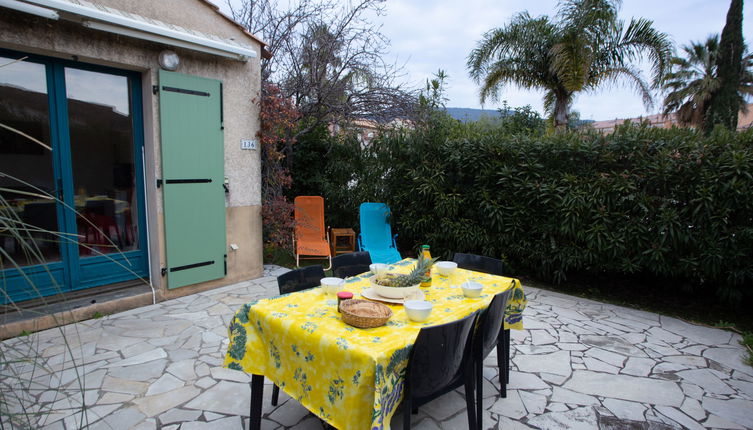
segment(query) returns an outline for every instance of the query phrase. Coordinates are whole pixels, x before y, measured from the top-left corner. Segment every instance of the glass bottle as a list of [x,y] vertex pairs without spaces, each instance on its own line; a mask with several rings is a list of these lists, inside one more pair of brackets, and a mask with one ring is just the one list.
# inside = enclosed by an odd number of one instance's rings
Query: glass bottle
[[[432,283],[431,274],[431,267],[426,272],[425,276],[426,280],[420,283],[420,287],[430,287]],[[432,258],[430,252],[430,245],[422,245],[422,252],[424,260],[429,260]]]

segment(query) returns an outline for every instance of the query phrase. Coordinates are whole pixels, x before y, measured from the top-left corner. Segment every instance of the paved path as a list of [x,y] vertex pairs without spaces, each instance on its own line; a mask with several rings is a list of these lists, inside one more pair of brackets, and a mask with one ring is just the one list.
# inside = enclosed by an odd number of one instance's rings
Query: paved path
[[[513,367],[507,399],[501,399],[491,385],[497,385],[496,359],[489,357],[485,370],[484,428],[596,429],[753,428],[753,368],[742,363],[739,336],[721,330],[692,325],[676,319],[530,288],[526,288],[529,301],[525,314],[526,331],[513,331]],[[248,375],[221,367],[227,342],[226,327],[238,306],[253,299],[277,294],[276,276],[285,270],[270,265],[262,278],[65,327],[73,361],[58,328],[0,343],[5,360],[17,354],[29,356],[29,347],[39,352],[38,367],[25,362],[0,368],[2,395],[21,395],[26,404],[49,412],[31,420],[35,428],[64,429],[81,428],[81,401],[88,406],[86,418],[93,429],[247,429],[250,392]],[[466,422],[463,396],[456,391],[424,406],[412,417],[415,429],[463,429]],[[271,389],[265,391],[263,429],[322,429],[320,422],[292,399],[281,393],[281,404],[273,409],[268,402]],[[26,388],[9,391],[6,385],[18,379],[10,374],[34,381]],[[401,416],[395,417],[392,428],[401,429]]]

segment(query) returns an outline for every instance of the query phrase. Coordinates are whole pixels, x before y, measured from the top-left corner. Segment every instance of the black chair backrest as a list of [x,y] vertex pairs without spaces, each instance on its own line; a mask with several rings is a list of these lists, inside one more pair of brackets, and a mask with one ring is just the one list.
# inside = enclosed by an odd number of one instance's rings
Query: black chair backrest
[[369,271],[369,266],[372,262],[369,252],[365,251],[359,251],[361,252],[356,252],[338,255],[332,259],[332,268],[334,276],[342,278],[353,276]]
[[280,294],[284,294],[299,291],[310,288],[315,287],[320,285],[320,280],[325,277],[322,265],[313,265],[291,271],[277,277],[278,286]]
[[410,379],[412,397],[416,399],[430,397],[435,393],[439,392],[457,380],[457,376],[470,358],[470,352],[468,347],[470,336],[477,314],[473,313],[467,317],[453,322],[440,325],[422,328],[412,349],[406,373],[406,377]]
[[59,231],[57,220],[56,205],[54,201],[49,202],[27,203],[24,207],[22,219],[25,223],[30,224],[29,228],[37,227],[37,228],[54,232]]
[[495,295],[489,306],[479,317],[479,321],[477,329],[476,347],[481,349],[482,358],[487,355],[497,346],[499,333],[502,329],[503,320],[505,316],[505,312],[512,289],[513,288]]
[[503,261],[492,258],[473,254],[455,253],[454,256],[453,261],[457,263],[459,268],[487,273],[500,276],[504,276],[504,266]]

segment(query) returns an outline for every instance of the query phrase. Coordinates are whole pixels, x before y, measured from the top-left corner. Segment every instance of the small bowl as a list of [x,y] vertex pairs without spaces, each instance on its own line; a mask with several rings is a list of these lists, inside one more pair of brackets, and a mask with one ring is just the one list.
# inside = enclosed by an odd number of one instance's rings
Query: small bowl
[[480,283],[472,281],[467,281],[469,282],[464,282],[461,286],[464,296],[470,298],[476,298],[480,296],[483,288],[483,285]]
[[343,289],[344,283],[344,279],[335,277],[326,277],[321,279],[321,286],[323,290],[326,294],[335,294]]
[[370,271],[375,275],[380,276],[387,272],[389,268],[390,267],[386,264],[380,263],[369,264]]
[[415,322],[422,322],[429,318],[433,307],[432,303],[428,301],[422,300],[405,300],[404,306],[406,313],[409,319]]
[[457,263],[450,261],[440,261],[434,264],[438,271],[441,276],[448,276],[452,275],[457,268]]

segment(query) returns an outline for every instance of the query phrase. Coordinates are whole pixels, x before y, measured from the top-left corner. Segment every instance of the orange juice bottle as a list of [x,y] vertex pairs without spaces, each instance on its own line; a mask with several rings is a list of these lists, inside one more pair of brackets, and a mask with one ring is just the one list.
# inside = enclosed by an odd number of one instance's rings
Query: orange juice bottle
[[[431,269],[428,269],[425,274],[426,280],[422,282],[421,281],[420,287],[427,287],[431,286],[432,281],[431,276]],[[429,260],[432,258],[430,252],[430,246],[428,245],[422,245],[422,250],[423,258],[427,260]]]

